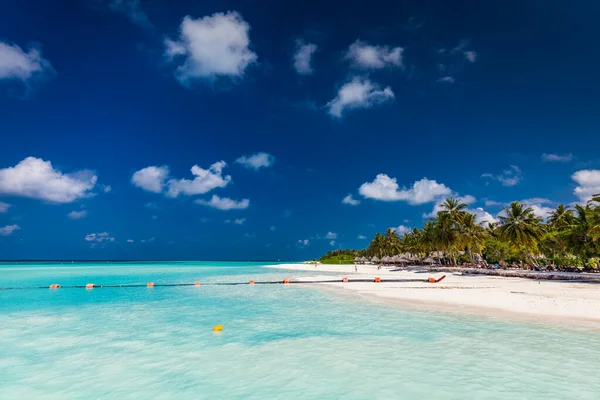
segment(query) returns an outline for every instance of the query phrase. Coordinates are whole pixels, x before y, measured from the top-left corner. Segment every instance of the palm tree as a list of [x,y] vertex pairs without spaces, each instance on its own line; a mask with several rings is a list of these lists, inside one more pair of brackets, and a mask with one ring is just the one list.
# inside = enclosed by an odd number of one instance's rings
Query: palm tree
[[595,242],[596,234],[598,227],[598,210],[588,203],[585,207],[580,205],[575,205],[576,214],[572,225],[566,234],[566,238],[570,247],[575,254],[580,257],[584,267],[587,268],[587,261],[592,257],[598,253],[598,246]]
[[548,218],[548,224],[554,228],[560,230],[564,229],[573,223],[573,211],[563,204],[559,204],[555,210],[551,212]]
[[460,234],[460,241],[463,246],[466,247],[472,263],[474,264],[475,262],[472,251],[475,251],[475,253],[480,254],[483,248],[484,243],[488,235],[486,229],[476,222],[476,216],[470,213],[467,213],[464,218]]
[[386,232],[385,240],[385,244],[386,254],[389,256],[401,253],[400,246],[400,239],[393,228],[389,228]]
[[453,265],[457,264],[454,255],[454,251],[459,239],[458,232],[463,224],[466,217],[469,213],[465,210],[468,205],[465,203],[461,203],[459,199],[455,198],[447,198],[441,205],[441,209],[438,213],[438,238],[440,243],[445,249],[450,251]]
[[509,208],[504,208],[505,216],[499,216],[501,224],[498,229],[500,237],[509,242],[514,247],[524,246],[527,255],[534,266],[538,266],[530,253],[530,249],[533,248],[544,233],[544,229],[542,225],[542,218],[535,216],[533,209],[518,202],[512,202]]

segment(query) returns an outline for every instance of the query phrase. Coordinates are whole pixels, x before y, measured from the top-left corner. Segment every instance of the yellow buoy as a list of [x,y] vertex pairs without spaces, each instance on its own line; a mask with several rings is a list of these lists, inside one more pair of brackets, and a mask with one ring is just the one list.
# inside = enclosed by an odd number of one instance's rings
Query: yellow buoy
[[214,326],[212,330],[214,331],[212,332],[219,332],[223,330],[223,326],[220,324],[215,326]]

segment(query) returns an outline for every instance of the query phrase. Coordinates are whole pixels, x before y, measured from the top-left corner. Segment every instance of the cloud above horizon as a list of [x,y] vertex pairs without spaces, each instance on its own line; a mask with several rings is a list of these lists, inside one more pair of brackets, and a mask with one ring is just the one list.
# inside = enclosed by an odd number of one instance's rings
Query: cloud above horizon
[[401,47],[390,48],[389,46],[374,46],[360,40],[357,40],[350,45],[345,55],[345,59],[350,60],[353,66],[363,69],[380,69],[386,67],[403,67],[403,55],[404,49]]
[[239,201],[234,200],[229,198],[222,198],[214,194],[211,199],[208,201],[201,199],[196,199],[194,203],[215,208],[221,210],[244,209],[248,208],[250,203],[249,199],[243,199]]
[[108,232],[103,232],[99,233],[91,233],[85,236],[83,240],[90,242],[99,243],[114,242],[115,238],[110,236]]
[[370,108],[376,105],[382,104],[393,100],[395,96],[392,90],[389,86],[382,89],[377,85],[373,83],[367,78],[354,77],[350,81],[345,83],[339,90],[335,98],[326,104],[329,114],[335,118],[342,118],[345,111],[349,110]]
[[310,75],[314,73],[314,69],[312,66],[312,60],[314,55],[318,48],[317,44],[310,43],[306,43],[300,39],[296,43],[296,49],[295,53],[293,57],[294,63],[293,62],[294,68],[298,74],[303,75]]
[[41,200],[54,204],[70,203],[80,199],[89,197],[93,195],[92,190],[96,185],[97,177],[92,171],[82,170],[71,173],[65,174],[54,168],[50,161],[45,161],[41,158],[27,157],[15,166],[0,169],[0,194],[14,196],[24,197]]
[[88,210],[83,210],[77,211],[76,210],[69,212],[67,215],[68,218],[74,220],[82,219],[86,217],[88,212],[86,211]]
[[15,225],[10,225],[2,227],[0,227],[0,236],[8,236],[12,235],[13,232],[17,230],[19,230],[22,228],[18,225],[14,224]]
[[43,80],[54,76],[55,72],[49,61],[43,57],[39,47],[31,47],[27,52],[17,45],[0,41],[0,81],[5,80],[17,80],[23,82],[27,87],[31,87],[31,82],[35,80]]
[[170,63],[177,65],[175,75],[178,80],[182,85],[187,86],[194,80],[203,79],[213,79],[217,77],[241,77],[249,66],[257,60],[257,56],[250,48],[250,40],[249,36],[250,26],[238,12],[230,11],[226,13],[217,13],[197,19],[186,15],[181,22],[179,36],[176,40],[165,39],[165,56]]
[[349,194],[343,198],[342,203],[354,206],[360,204],[360,201],[356,199],[353,198],[352,194]]
[[1,202],[0,203],[0,213],[6,213],[8,210],[12,205],[7,203]]
[[195,164],[191,169],[192,175],[194,175],[194,179],[169,179],[169,168],[166,166],[149,166],[133,173],[131,180],[132,184],[146,191],[156,193],[160,193],[167,189],[165,194],[167,197],[176,198],[181,194],[190,195],[204,194],[216,188],[222,188],[228,185],[231,181],[231,175],[222,176],[222,170],[227,164],[223,161],[219,161],[212,164],[208,169],[204,169]]
[[500,174],[496,175],[489,173],[485,173],[480,176],[483,178],[488,178],[499,181],[503,186],[510,187],[517,185],[523,178],[522,171],[518,166],[514,165],[510,165],[509,169],[505,170]]
[[578,185],[574,190],[574,194],[578,197],[581,202],[586,202],[590,200],[593,196],[600,193],[600,170],[580,170],[571,175],[571,179],[575,181]]
[[261,168],[267,168],[273,165],[275,161],[275,157],[274,156],[264,152],[260,152],[250,155],[245,155],[238,158],[235,162],[242,165],[247,168],[257,170]]
[[431,180],[424,178],[416,182],[409,188],[403,187],[401,190],[398,184],[396,178],[391,178],[386,174],[378,174],[374,181],[365,183],[360,186],[359,192],[363,197],[377,200],[388,201],[405,201],[413,205],[424,204],[452,194],[452,190],[443,184],[439,184],[435,180]]
[[543,153],[541,157],[543,161],[548,162],[565,162],[563,163],[569,162],[573,160],[573,156],[572,153],[564,154],[553,154]]

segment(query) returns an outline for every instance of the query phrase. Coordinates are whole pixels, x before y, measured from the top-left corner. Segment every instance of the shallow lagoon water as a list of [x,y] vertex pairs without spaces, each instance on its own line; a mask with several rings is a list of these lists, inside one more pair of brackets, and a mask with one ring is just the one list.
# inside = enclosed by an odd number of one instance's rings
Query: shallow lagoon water
[[[276,280],[301,274],[260,268],[260,263],[165,263],[0,265],[0,287],[60,284],[158,283],[203,282],[201,287],[160,287],[0,291],[0,399],[141,399],[448,399],[600,399],[600,336],[597,331],[565,328],[481,317],[453,315],[383,304],[315,288],[294,285],[210,286],[205,283]],[[213,325],[224,324],[222,335],[212,333]]]

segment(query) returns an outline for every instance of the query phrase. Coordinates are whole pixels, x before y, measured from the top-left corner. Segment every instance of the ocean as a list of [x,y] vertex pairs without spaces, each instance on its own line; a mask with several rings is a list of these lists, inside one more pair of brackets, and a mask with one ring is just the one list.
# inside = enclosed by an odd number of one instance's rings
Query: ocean
[[[37,264],[0,264],[0,287],[102,284],[160,284],[201,282],[202,286],[192,286],[77,289],[28,289],[0,290],[0,399],[455,399],[600,399],[600,336],[597,331],[478,316],[443,313],[344,295],[320,288],[295,285],[254,285],[218,286],[213,283],[279,280],[310,274],[261,268],[266,263],[186,262]],[[221,334],[211,331],[218,324],[224,325]]]

